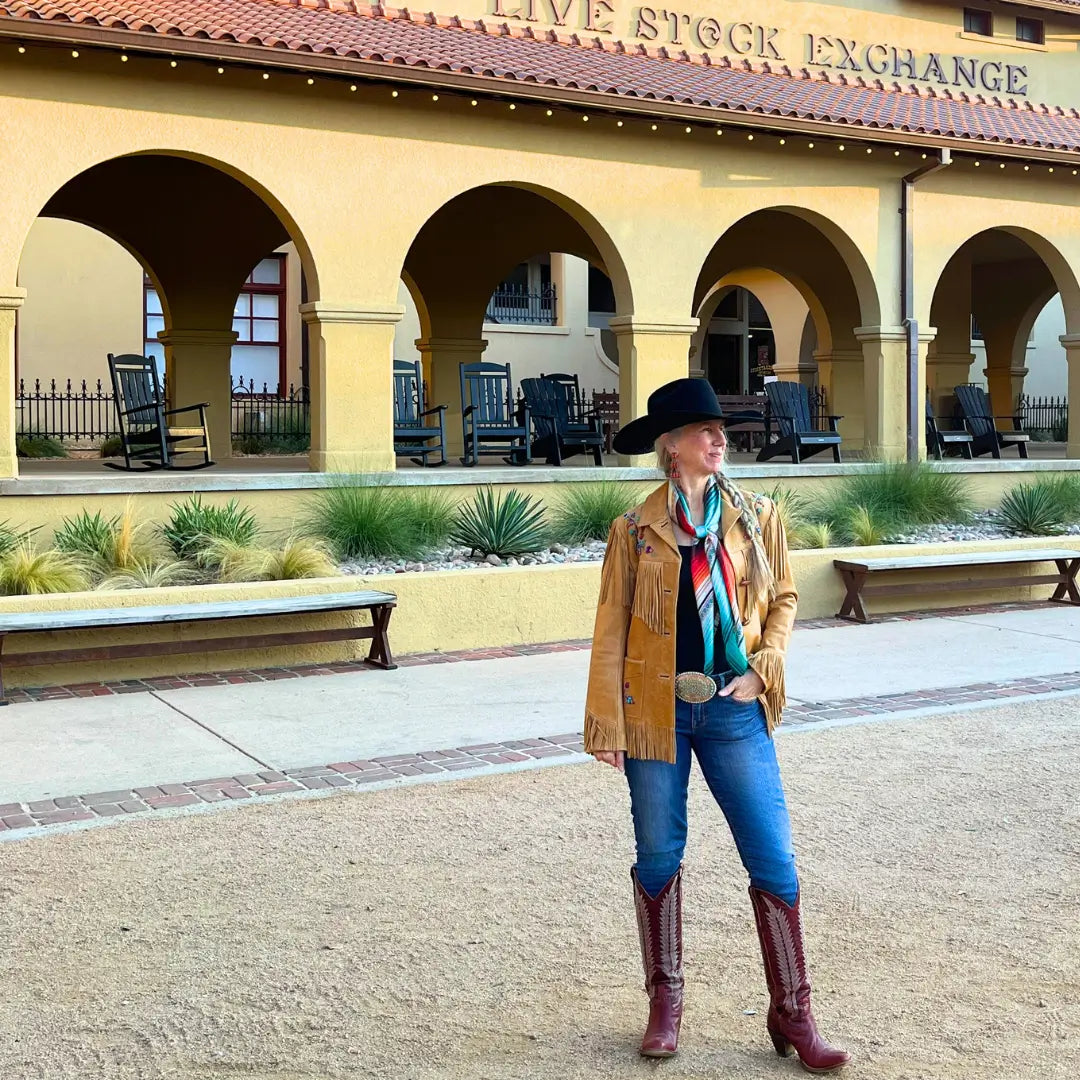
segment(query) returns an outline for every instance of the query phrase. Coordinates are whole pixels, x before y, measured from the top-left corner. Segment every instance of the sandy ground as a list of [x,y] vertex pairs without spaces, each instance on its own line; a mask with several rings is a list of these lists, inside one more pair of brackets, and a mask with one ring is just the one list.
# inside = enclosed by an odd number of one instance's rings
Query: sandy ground
[[[627,872],[632,843],[625,790],[615,772],[590,764],[151,821],[0,846],[0,1078],[7,1080],[150,1078],[277,1080],[352,1077],[452,1078],[703,1077],[761,1078],[799,1075],[796,1064],[775,1058],[765,1034],[763,984],[743,877],[723,822],[695,771],[686,890],[688,1000],[681,1055],[657,1066],[635,1056],[644,1007]],[[793,733],[779,740],[800,855],[809,948],[821,1028],[857,1056],[846,1076],[890,1080],[1074,1077],[1080,1064],[1080,699],[1074,697],[976,713]]]

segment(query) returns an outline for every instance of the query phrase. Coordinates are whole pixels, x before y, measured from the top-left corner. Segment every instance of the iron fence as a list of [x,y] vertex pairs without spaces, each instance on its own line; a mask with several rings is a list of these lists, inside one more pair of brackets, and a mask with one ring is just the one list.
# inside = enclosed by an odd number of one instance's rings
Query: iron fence
[[1064,397],[1031,397],[1021,394],[1018,401],[1018,411],[1022,428],[1034,434],[1043,435],[1054,441],[1066,441],[1068,424],[1068,400]]
[[557,324],[557,301],[555,285],[544,286],[540,291],[529,291],[527,286],[504,285],[491,296],[485,315],[485,321],[491,323],[553,325]]
[[[20,379],[16,396],[18,434],[74,442],[92,442],[118,435],[114,393],[99,380],[95,382],[46,380],[34,380],[32,387]],[[281,449],[306,448],[310,431],[310,393],[307,387],[290,385],[285,392],[272,391],[265,382],[260,389],[240,378],[232,387],[231,428],[234,440],[249,441],[252,448],[265,443],[280,445]]]

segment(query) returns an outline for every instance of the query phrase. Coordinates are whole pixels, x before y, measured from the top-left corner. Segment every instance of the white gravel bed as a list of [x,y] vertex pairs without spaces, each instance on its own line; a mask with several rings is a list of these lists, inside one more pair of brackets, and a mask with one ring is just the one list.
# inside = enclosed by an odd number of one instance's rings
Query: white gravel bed
[[[921,526],[906,533],[889,538],[889,543],[934,543],[1021,538],[1026,535],[1011,528],[998,510],[976,511],[971,523],[949,523]],[[1080,521],[1064,527],[1058,535],[1080,535]]]
[[468,548],[454,548],[435,551],[422,561],[400,560],[351,560],[340,563],[339,568],[343,574],[361,576],[426,571],[474,569],[489,569],[493,566],[520,566],[596,562],[602,560],[606,542],[597,540],[578,545],[551,544],[547,550],[503,558],[497,555],[473,555]]

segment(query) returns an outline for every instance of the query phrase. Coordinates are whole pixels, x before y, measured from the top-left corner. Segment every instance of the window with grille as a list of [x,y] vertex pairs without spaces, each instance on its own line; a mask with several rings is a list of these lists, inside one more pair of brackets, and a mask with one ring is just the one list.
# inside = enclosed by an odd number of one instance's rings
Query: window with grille
[[[286,255],[275,254],[259,262],[247,278],[234,306],[232,329],[238,335],[231,354],[231,377],[235,388],[242,382],[245,388],[274,393],[285,386],[285,328],[283,314],[286,285]],[[151,283],[146,279],[144,317],[145,354],[158,357],[159,371],[164,372],[164,349],[156,335],[165,329],[161,301]]]

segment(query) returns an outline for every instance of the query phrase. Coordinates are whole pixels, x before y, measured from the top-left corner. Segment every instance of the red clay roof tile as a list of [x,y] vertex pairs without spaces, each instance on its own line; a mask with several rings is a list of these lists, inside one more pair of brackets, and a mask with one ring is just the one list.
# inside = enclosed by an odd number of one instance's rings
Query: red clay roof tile
[[[766,117],[787,118],[1045,150],[1080,152],[1080,113],[1009,100],[891,85],[809,71],[716,61],[704,54],[677,53],[552,31],[539,35],[530,28],[357,3],[349,0],[0,0],[0,23],[22,23],[21,35],[29,38],[43,21],[215,41],[215,55],[227,55],[230,42],[284,50],[550,86],[554,98],[560,89],[589,91],[612,97],[688,105]],[[1061,0],[1080,8],[1080,0]]]

